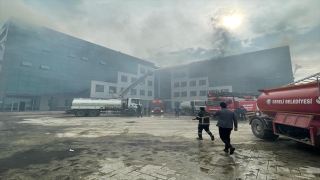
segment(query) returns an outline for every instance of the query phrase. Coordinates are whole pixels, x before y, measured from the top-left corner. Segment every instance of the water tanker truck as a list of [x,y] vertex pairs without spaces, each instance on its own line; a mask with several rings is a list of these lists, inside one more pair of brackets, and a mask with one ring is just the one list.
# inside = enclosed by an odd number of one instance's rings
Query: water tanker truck
[[80,98],[78,99],[74,99],[72,103],[72,105],[73,113],[77,116],[81,117],[86,116],[99,116],[101,111],[117,111],[124,115],[129,116],[133,116],[137,113],[136,112],[137,105],[141,105],[139,99],[135,98],[128,98],[120,100],[121,99],[104,99],[106,100],[98,99],[99,100],[91,99],[84,99]]
[[155,73],[152,71],[148,71],[148,72],[140,77],[135,81],[127,87],[121,90],[119,93],[113,94],[113,99],[84,99],[80,98],[76,99],[73,100],[71,110],[67,111],[75,114],[75,115],[80,117],[87,116],[99,116],[101,111],[117,111],[124,115],[128,116],[132,116],[136,115],[137,107],[139,105],[141,106],[140,100],[137,98],[124,98],[124,97],[127,93],[141,82],[147,77],[152,75]]
[[320,73],[308,77],[283,87],[261,90],[262,94],[257,98],[257,104],[262,114],[263,115],[253,117],[250,121],[252,131],[255,136],[262,139],[274,139],[282,136],[304,143],[314,146],[320,147],[320,87],[318,79],[320,75]]

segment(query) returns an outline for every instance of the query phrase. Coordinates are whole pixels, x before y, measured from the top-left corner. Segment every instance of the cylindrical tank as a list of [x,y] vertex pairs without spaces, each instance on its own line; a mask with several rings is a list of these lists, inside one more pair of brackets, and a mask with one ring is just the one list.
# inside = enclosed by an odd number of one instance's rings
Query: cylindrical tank
[[98,106],[108,108],[113,108],[120,109],[122,106],[122,101],[118,99],[99,100],[84,99],[74,99],[72,103],[72,106],[77,107],[82,106],[91,107]]
[[190,101],[182,101],[180,105],[180,109],[191,109]]
[[259,97],[257,101],[257,105],[262,112],[270,117],[274,117],[277,112],[291,113],[296,114],[307,114],[316,116],[320,116],[320,96],[317,83],[316,82],[310,83],[299,85],[295,85],[276,88],[263,90],[260,92],[263,92]]

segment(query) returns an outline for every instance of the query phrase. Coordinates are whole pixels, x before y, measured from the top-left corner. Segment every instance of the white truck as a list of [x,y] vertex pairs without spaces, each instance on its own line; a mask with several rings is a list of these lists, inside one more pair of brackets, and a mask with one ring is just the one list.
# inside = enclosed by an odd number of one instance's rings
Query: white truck
[[181,113],[183,115],[189,114],[189,115],[193,116],[197,114],[200,110],[200,107],[205,107],[206,105],[206,100],[194,100],[190,101],[182,101],[180,105]]
[[154,75],[152,74],[155,72],[149,71],[148,72],[139,78],[134,82],[124,89],[118,93],[113,95],[113,99],[87,99],[77,98],[73,100],[71,110],[72,111],[68,111],[80,117],[87,116],[99,116],[101,111],[117,111],[124,115],[129,116],[133,116],[137,114],[136,110],[138,105],[142,106],[141,105],[139,98],[124,98],[124,97],[127,93],[141,82],[148,76]]

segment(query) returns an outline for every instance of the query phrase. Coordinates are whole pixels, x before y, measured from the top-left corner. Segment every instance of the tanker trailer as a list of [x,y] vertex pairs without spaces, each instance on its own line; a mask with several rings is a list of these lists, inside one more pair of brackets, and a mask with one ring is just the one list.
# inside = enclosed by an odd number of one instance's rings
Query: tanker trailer
[[133,116],[137,113],[136,112],[137,105],[141,105],[139,99],[135,98],[127,98],[122,100],[118,99],[86,99],[78,98],[80,99],[75,99],[73,100],[71,109],[75,115],[80,117],[87,116],[99,116],[101,111],[111,110],[112,111],[120,111],[122,115]]
[[183,115],[192,113],[191,112],[191,101],[182,101],[180,105],[180,108],[181,112],[179,112]]
[[262,93],[257,100],[257,104],[260,110],[265,115],[253,117],[250,121],[252,131],[255,136],[262,139],[274,139],[283,136],[294,140],[314,146],[320,147],[320,96],[319,81],[302,84],[295,84],[277,88],[262,90],[259,91]]

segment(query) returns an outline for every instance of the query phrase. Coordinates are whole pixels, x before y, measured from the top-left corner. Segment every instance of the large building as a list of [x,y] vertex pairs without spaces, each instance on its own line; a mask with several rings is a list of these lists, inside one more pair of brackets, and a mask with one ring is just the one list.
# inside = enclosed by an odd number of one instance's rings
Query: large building
[[[154,64],[80,39],[46,28],[32,25],[15,18],[10,18],[0,30],[0,111],[50,110],[62,110],[69,109],[73,98],[89,98],[90,96],[98,98],[108,97],[119,91],[133,80],[148,70],[154,70]],[[154,99],[154,85],[153,76],[147,78],[145,83],[138,86],[132,92],[133,95],[147,101]],[[96,89],[91,93],[91,84],[95,84]]]
[[50,110],[62,110],[69,109],[73,98],[112,98],[112,95],[122,90],[148,71],[155,71],[155,75],[148,77],[128,93],[127,97],[140,98],[145,106],[150,100],[161,99],[165,101],[166,109],[171,109],[182,101],[201,99],[205,100],[208,89],[209,90],[258,93],[258,89],[270,88],[284,85],[293,81],[293,75],[289,47],[287,46],[215,59],[195,62],[179,66],[157,69],[154,64],[83,40],[43,27],[33,25],[11,17],[0,31],[0,111]]
[[167,101],[167,107],[171,108],[174,106],[179,105],[181,101],[184,101],[200,99],[205,100],[208,90],[213,90],[235,92],[250,93],[259,94],[258,90],[261,89],[276,87],[285,85],[293,82],[293,77],[289,46],[275,48],[259,51],[226,57],[196,62],[179,66],[164,68],[156,72],[155,79],[155,98],[163,99]]

